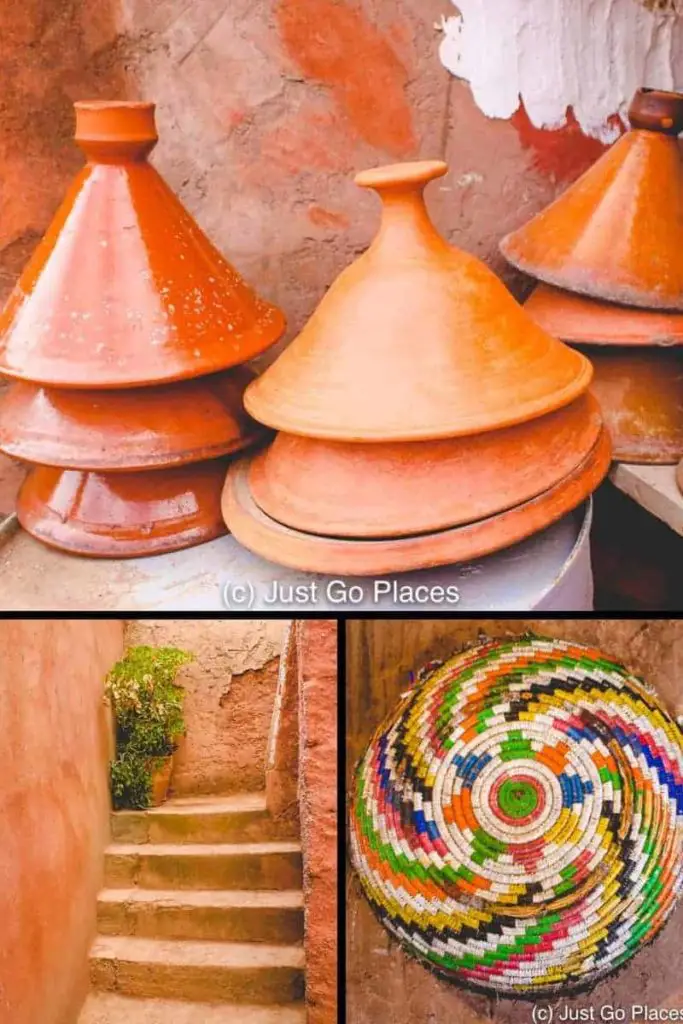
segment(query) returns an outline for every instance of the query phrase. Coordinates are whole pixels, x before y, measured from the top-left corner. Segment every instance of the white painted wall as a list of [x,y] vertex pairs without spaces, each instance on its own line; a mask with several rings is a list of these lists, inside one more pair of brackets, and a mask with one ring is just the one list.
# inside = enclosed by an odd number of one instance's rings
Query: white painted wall
[[443,21],[444,37],[440,49],[441,62],[455,75],[469,81],[477,106],[489,117],[509,119],[519,107],[520,96],[532,122],[537,128],[557,128],[565,124],[567,107],[571,105],[584,133],[611,142],[619,133],[607,123],[612,114],[625,115],[632,95],[639,86],[683,90],[683,12],[683,0],[452,0],[459,13]]

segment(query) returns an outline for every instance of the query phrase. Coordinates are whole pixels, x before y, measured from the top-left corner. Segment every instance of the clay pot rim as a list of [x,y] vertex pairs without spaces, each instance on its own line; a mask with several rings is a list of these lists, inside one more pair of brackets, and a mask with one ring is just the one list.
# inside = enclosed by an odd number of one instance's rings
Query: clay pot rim
[[[251,499],[267,517],[287,527],[307,534],[345,539],[392,539],[466,526],[503,513],[538,496],[562,479],[555,464],[549,474],[538,467],[539,458],[530,457],[527,464],[536,466],[534,477],[505,476],[503,451],[508,457],[520,447],[535,447],[537,456],[544,456],[559,432],[565,440],[557,457],[566,476],[588,456],[598,442],[603,426],[599,403],[589,391],[571,403],[543,417],[508,428],[471,437],[371,445],[326,441],[322,439],[279,434],[272,444],[290,439],[316,448],[286,447],[276,455],[275,479],[271,483],[272,445],[255,452],[249,462],[248,483]],[[377,449],[381,449],[379,466],[384,470],[387,464],[405,458],[414,464],[426,461],[429,466],[439,465],[434,477],[448,490],[458,491],[458,481],[464,479],[470,467],[463,468],[461,459],[472,458],[488,464],[493,456],[501,466],[496,485],[478,489],[479,496],[486,495],[488,510],[474,517],[471,503],[466,507],[427,502],[431,523],[427,525],[424,513],[418,517],[426,524],[420,529],[406,530],[405,525],[410,515],[402,514],[402,530],[393,512],[410,505],[411,470],[402,474],[404,494],[401,499],[393,492],[390,508],[382,515],[384,532],[374,526],[375,520],[346,519],[347,532],[334,531],[330,518],[337,505],[313,504],[316,514],[311,517],[292,495],[300,481],[295,471],[292,489],[282,489],[280,476],[287,476],[285,466],[296,460],[303,462],[327,456],[336,472],[342,462],[369,455],[371,474],[379,465],[372,461]],[[302,482],[298,488],[315,502],[315,482],[312,491]],[[327,529],[319,528],[324,519]]]
[[[594,448],[572,474],[541,495],[511,510],[467,526],[405,538],[384,540],[348,540],[323,537],[289,529],[265,516],[255,504],[248,489],[249,459],[242,459],[232,465],[228,471],[222,497],[223,516],[234,538],[245,547],[265,559],[302,571],[351,576],[377,576],[469,561],[509,547],[545,529],[583,503],[606,476],[611,462],[611,444],[604,428]],[[484,528],[501,524],[508,529],[492,544],[483,540],[473,543],[472,538]]]
[[399,188],[403,187],[409,189],[417,185],[425,185],[431,181],[444,176],[448,171],[448,164],[441,160],[425,160],[411,162],[390,164],[364,170],[355,174],[354,181],[357,186],[370,189]]
[[633,130],[644,130],[675,137],[683,131],[683,93],[650,87],[641,87],[635,92],[628,111],[628,118]]
[[[675,310],[671,311],[650,309],[630,304],[612,302],[585,294],[579,293],[539,280],[537,285],[523,304],[532,318],[544,329],[568,344],[604,348],[641,348],[674,349],[683,344],[683,310]],[[534,314],[534,304],[540,300],[546,309],[554,305],[568,302],[585,312],[586,317],[591,316],[596,309],[605,309],[610,311],[616,319],[630,315],[660,317],[669,316],[680,320],[680,339],[672,341],[658,341],[649,336],[633,335],[626,340],[603,337],[589,337],[583,333],[570,335],[553,323],[547,326],[537,320]]]

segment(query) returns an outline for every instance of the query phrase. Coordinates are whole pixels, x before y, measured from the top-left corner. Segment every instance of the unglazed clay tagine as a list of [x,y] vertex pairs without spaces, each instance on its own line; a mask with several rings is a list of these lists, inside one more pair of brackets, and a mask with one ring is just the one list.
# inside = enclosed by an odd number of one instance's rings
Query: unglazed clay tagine
[[226,533],[220,510],[220,496],[226,465],[223,459],[190,466],[138,474],[105,475],[38,467],[29,473],[19,493],[17,514],[22,527],[42,542],[73,554],[110,558],[125,558],[164,553],[206,542]]
[[132,390],[87,392],[50,389],[23,383],[12,384],[0,404],[0,449],[11,456],[28,462],[64,468],[110,471],[153,469],[195,462],[239,451],[268,436],[264,428],[249,417],[243,407],[243,391],[255,374],[245,366],[201,379],[145,389],[144,393]]
[[589,354],[596,370],[591,390],[600,404],[605,424],[611,436],[616,460],[629,463],[674,464],[683,456],[683,349],[628,349],[608,346],[590,348]]
[[609,469],[611,447],[604,429],[593,451],[565,480],[530,501],[485,520],[443,531],[395,539],[371,540],[354,540],[320,536],[292,529],[268,517],[255,503],[248,487],[249,461],[241,460],[230,467],[223,494],[223,514],[233,534],[240,543],[263,558],[303,571],[349,575],[381,575],[466,561],[510,546],[545,528],[578,506],[599,485]]
[[513,265],[546,283],[603,300],[654,309],[683,310],[683,162],[676,134],[683,125],[683,94],[640,89],[636,94],[629,113],[632,129],[614,144],[592,167],[547,208],[501,241],[501,251]]
[[282,313],[254,293],[208,239],[146,158],[157,140],[153,103],[98,102],[76,104],[76,139],[88,161],[73,183],[58,213],[19,280],[0,319],[0,373],[25,381],[62,388],[105,389],[136,387],[191,378],[236,366],[263,352],[282,335],[285,323]]
[[250,491],[256,505],[271,518],[296,530],[332,537],[361,538],[399,537],[431,532],[487,518],[532,499],[565,479],[592,453],[603,425],[596,400],[586,395],[566,407],[525,424],[472,437],[436,441],[364,444],[321,440],[280,433],[270,447],[251,461],[248,477]]
[[245,405],[255,419],[279,431],[327,440],[357,442],[423,441],[469,435],[522,423],[565,406],[586,391],[592,374],[588,361],[541,330],[482,261],[447,244],[433,226],[422,195],[427,183],[447,172],[445,163],[434,161],[381,168],[357,175],[358,185],[377,190],[384,206],[380,231],[368,251],[344,271],[334,283],[299,336],[246,392]]
[[683,344],[683,313],[660,311],[618,305],[593,299],[541,284],[533,292],[525,304],[525,309],[543,329],[567,342],[591,345],[648,346],[670,346]]

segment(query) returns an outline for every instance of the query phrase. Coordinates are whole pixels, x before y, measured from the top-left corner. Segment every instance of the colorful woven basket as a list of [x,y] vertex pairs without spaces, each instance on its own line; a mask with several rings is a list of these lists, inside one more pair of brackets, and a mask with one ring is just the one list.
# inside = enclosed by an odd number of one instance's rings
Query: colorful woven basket
[[447,661],[414,688],[378,730],[358,768],[351,820],[352,859],[365,893],[384,925],[413,953],[439,973],[480,990],[524,996],[588,987],[621,965],[657,934],[672,910],[683,883],[683,734],[647,686],[599,652],[575,643],[536,638],[486,644]]

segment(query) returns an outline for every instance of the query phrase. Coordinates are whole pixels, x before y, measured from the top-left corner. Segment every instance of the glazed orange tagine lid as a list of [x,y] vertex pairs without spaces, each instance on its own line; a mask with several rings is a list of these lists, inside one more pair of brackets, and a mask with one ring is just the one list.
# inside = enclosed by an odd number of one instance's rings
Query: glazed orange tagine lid
[[144,474],[126,473],[106,475],[37,467],[29,473],[20,491],[17,502],[17,513],[21,526],[42,542],[72,553],[88,556],[125,558],[161,554],[209,541],[226,532],[220,509],[220,493],[226,465],[224,460],[215,460],[192,466],[155,471]]
[[26,461],[50,466],[105,471],[154,469],[194,462],[240,451],[264,437],[266,430],[250,418],[243,408],[243,392],[256,375],[246,367],[238,367],[224,373],[143,390],[95,391],[52,389],[24,383],[12,383],[0,405],[0,448],[10,456]]
[[227,369],[257,356],[281,336],[285,323],[281,312],[257,296],[207,238],[146,157],[157,143],[153,103],[96,102],[76,104],[76,140],[88,159],[17,284],[0,319],[0,373],[29,382],[62,388],[111,389],[167,383]]
[[445,163],[432,161],[381,168],[357,175],[358,185],[378,191],[383,204],[382,225],[370,249],[338,277],[299,336],[246,392],[245,404],[252,417],[274,429],[321,439],[366,442],[433,440],[504,428],[540,416],[566,405],[586,391],[591,375],[590,363],[539,328],[489,269],[478,259],[445,243],[432,224],[422,194],[427,183],[447,173]]
[[553,203],[516,232],[510,233],[501,243],[501,251],[513,265],[548,284],[610,302],[653,309],[683,311],[683,163],[677,136],[683,129],[683,94],[641,88],[635,95],[629,113],[631,130],[621,138],[580,178]]

